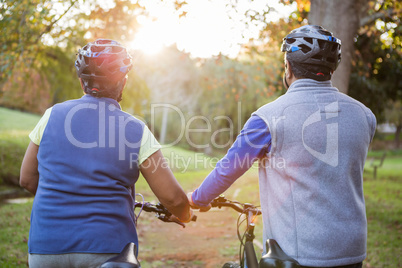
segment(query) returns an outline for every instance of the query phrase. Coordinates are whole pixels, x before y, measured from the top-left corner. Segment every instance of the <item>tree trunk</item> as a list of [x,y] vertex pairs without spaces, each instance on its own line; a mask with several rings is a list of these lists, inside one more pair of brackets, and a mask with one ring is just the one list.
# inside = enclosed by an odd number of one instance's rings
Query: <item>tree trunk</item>
[[354,52],[354,40],[360,25],[360,14],[367,11],[367,4],[368,0],[311,0],[311,8],[308,17],[309,24],[315,25],[319,25],[332,32],[336,38],[341,39],[342,44],[341,48],[342,58],[341,62],[334,74],[332,78],[333,85],[338,88],[342,92],[347,94],[348,90],[350,73],[351,73],[351,63]]

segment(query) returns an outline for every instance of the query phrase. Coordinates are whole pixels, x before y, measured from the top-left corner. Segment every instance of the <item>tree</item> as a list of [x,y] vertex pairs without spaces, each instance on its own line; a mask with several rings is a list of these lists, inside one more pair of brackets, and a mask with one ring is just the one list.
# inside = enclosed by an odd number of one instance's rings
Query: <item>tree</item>
[[339,0],[335,1],[325,0],[282,0],[283,4],[297,2],[298,10],[291,15],[290,22],[292,17],[297,16],[300,22],[307,22],[308,17],[308,24],[319,24],[331,31],[342,40],[342,61],[335,73],[332,81],[341,91],[359,100],[372,109],[376,116],[379,123],[385,121],[389,100],[402,100],[402,83],[400,79],[402,75],[402,28],[401,24],[402,6],[401,1],[383,0],[363,0],[351,1]]
[[[398,1],[384,0],[379,1],[361,0],[352,1],[346,0],[339,0],[335,1],[329,0],[311,0],[311,8],[308,14],[308,20],[309,24],[315,24],[320,25],[334,33],[335,36],[341,39],[342,43],[342,60],[332,79],[333,83],[341,92],[348,93],[349,85],[349,80],[352,69],[352,62],[355,51],[354,43],[359,29],[373,26],[377,19],[388,19],[393,18],[395,20],[400,12],[400,3],[395,3]],[[308,6],[307,1],[298,1],[299,5]]]
[[396,149],[399,146],[398,141],[401,126],[398,117],[398,112],[400,115],[400,104],[402,101],[402,81],[400,78],[402,74],[402,26],[400,20],[389,19],[377,19],[375,25],[362,27],[359,31],[355,44],[356,53],[352,62],[352,72],[350,80],[350,85],[349,94],[353,97],[361,101],[369,107],[375,114],[379,123],[384,122],[391,123],[396,126],[395,141]]
[[368,0],[359,0],[355,1],[345,0],[339,0],[335,1],[327,0],[311,0],[311,8],[308,17],[309,24],[313,24],[320,25],[331,32],[342,41],[342,60],[333,76],[332,81],[335,87],[337,87],[341,92],[348,93],[349,78],[351,70],[351,63],[354,50],[354,39],[360,24],[360,18],[362,14],[367,13],[367,7]]
[[[57,26],[57,23],[67,15],[71,15],[70,11],[78,0],[64,1],[58,6],[58,10],[53,7],[54,1],[34,1],[19,0],[17,1],[1,1],[0,6],[0,25],[2,32],[0,39],[0,104],[9,107],[41,113],[47,108],[53,99],[54,93],[59,90],[58,85],[64,83],[66,88],[70,86],[71,77],[67,76],[72,70],[73,63],[66,63],[66,52],[72,47],[67,45],[64,51],[56,47],[45,45],[43,41],[44,36],[55,38],[63,37],[65,31]],[[63,70],[60,74],[54,74],[55,69]],[[74,92],[69,87],[68,94]]]
[[[36,0],[24,0],[10,1],[0,1],[0,25],[2,32],[0,39],[0,105],[8,107],[40,113],[53,104],[67,99],[80,97],[82,93],[75,71],[74,63],[77,50],[88,42],[98,38],[105,38],[114,39],[123,43],[129,35],[133,35],[138,27],[136,17],[144,11],[138,4],[123,0],[114,0],[108,8],[104,7],[100,1],[71,0],[67,1],[55,0],[40,1]],[[128,81],[124,95],[123,107],[141,115],[143,100],[149,97],[147,85],[134,72],[130,72]],[[80,10],[75,7],[78,3],[86,8]],[[82,10],[90,11],[87,15]]]
[[[0,27],[2,30],[0,37],[0,88],[12,73],[15,67],[23,69],[32,67],[37,59],[38,53],[43,46],[42,37],[51,32],[59,20],[61,20],[71,9],[76,4],[77,0],[64,1],[63,5],[63,9],[62,13],[56,11],[52,7],[52,1],[24,0],[11,1],[7,0],[0,3]],[[62,32],[54,33],[55,37]]]

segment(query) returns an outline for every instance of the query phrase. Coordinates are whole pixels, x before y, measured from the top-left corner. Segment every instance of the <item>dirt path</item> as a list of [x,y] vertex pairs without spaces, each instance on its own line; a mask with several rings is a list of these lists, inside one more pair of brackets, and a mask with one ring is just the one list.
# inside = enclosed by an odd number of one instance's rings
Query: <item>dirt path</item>
[[138,229],[140,240],[140,252],[139,257],[142,267],[203,267],[208,268],[221,267],[227,261],[237,261],[239,243],[237,239],[236,228],[236,222],[237,218],[236,214],[226,210],[216,210],[214,209],[206,213],[197,213],[198,218],[196,222],[188,224],[184,229],[178,225],[171,223],[164,223],[154,218],[149,213],[141,216]]
[[[151,213],[142,213],[139,220],[138,233],[140,238],[139,259],[143,268],[163,267],[174,268],[178,267],[201,268],[214,268],[221,267],[225,262],[232,261],[238,261],[239,242],[237,238],[236,225],[238,213],[228,208],[221,209],[211,209],[209,212],[203,213],[196,212],[198,218],[196,222],[192,222],[184,229],[179,225],[171,223],[165,223],[156,219]],[[243,178],[235,182],[225,194],[228,199],[251,203],[259,205],[258,182],[256,170],[250,171],[243,175]],[[261,221],[257,221],[257,225],[255,231],[257,246],[254,247],[258,253],[261,245],[262,231]]]

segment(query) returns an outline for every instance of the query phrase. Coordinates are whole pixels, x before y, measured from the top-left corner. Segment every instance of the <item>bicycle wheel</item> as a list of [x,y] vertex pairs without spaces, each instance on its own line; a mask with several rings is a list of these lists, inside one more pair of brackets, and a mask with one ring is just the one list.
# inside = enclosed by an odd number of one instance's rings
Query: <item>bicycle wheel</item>
[[240,268],[242,267],[238,264],[234,262],[229,262],[225,263],[222,267],[223,268]]

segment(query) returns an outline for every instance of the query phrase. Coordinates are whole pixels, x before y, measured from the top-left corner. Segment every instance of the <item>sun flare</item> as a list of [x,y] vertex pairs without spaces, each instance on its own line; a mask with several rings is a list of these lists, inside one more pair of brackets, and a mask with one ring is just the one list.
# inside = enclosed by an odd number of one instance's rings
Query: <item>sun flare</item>
[[[164,47],[176,44],[178,49],[190,53],[195,57],[209,57],[222,53],[226,55],[235,57],[239,52],[242,44],[247,43],[249,39],[258,37],[259,28],[256,26],[245,29],[240,14],[244,13],[250,7],[244,4],[238,6],[242,11],[238,14],[233,14],[229,15],[226,1],[204,1],[188,0],[181,11],[177,11],[174,7],[173,2],[165,1],[145,1],[141,2],[148,11],[149,16],[140,17],[138,21],[141,27],[132,40],[130,47],[135,50],[141,51],[145,54],[152,55],[159,53]],[[278,3],[272,2],[272,4],[279,13],[270,15],[272,20],[277,19],[285,14],[291,13],[289,7],[285,8]],[[265,0],[254,1],[253,7],[257,10],[267,5]],[[180,16],[184,11],[185,15]]]

